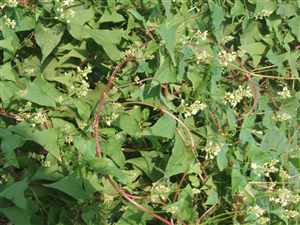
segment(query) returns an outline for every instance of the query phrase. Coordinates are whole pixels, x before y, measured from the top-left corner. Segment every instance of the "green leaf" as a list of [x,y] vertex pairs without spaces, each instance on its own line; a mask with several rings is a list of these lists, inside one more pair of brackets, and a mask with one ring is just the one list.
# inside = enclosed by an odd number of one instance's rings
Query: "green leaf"
[[44,186],[56,189],[61,191],[74,198],[78,200],[85,200],[89,198],[93,194],[95,190],[94,190],[89,182],[84,179],[73,174],[72,174],[65,177],[57,182],[50,184],[45,184]]
[[260,13],[264,10],[273,12],[277,7],[277,4],[272,0],[258,0],[260,1],[256,1],[256,6],[254,14],[256,15]]
[[214,189],[210,189],[206,191],[207,197],[207,201],[206,199],[205,205],[213,205],[217,203],[218,203],[219,199],[218,192],[217,193]]
[[81,100],[76,100],[78,99],[74,100],[74,104],[76,107],[78,113],[81,118],[86,121],[89,120],[91,111],[91,109],[90,105],[85,102]]
[[173,148],[172,153],[167,164],[167,166],[165,172],[166,177],[170,177],[174,175],[186,172],[194,162],[194,156],[191,150],[191,149],[186,148],[180,136],[176,135],[175,136],[175,143]]
[[232,189],[232,193],[234,193],[242,191],[247,184],[247,182],[246,178],[242,175],[240,171],[240,167],[238,163],[236,163],[233,167],[231,175],[231,179],[232,185],[231,183]]
[[36,24],[36,22],[32,16],[25,16],[23,15],[19,17],[17,21],[17,25],[15,29],[16,32],[25,31],[31,30],[35,28]]
[[240,139],[242,144],[249,143],[255,143],[255,141],[252,135],[252,128],[254,125],[255,121],[255,117],[251,116],[246,118],[245,117],[243,124],[242,123],[242,128],[239,135],[239,139]]
[[129,115],[127,114],[122,114],[120,117],[120,121],[119,121],[121,129],[128,134],[132,136],[135,136],[139,134],[140,132],[140,128],[137,121]]
[[47,58],[47,57],[54,49],[59,43],[61,39],[64,32],[64,29],[62,25],[60,24],[58,24],[50,28],[45,27],[40,23],[39,23],[36,28],[35,31],[35,35],[36,41],[40,48],[41,48],[42,54],[43,55],[42,62]]
[[14,70],[12,68],[10,63],[7,63],[3,65],[0,68],[0,80],[4,80],[16,82],[16,74]]
[[192,189],[189,185],[183,189],[180,194],[178,200],[174,205],[175,205],[177,209],[176,214],[181,220],[189,221],[190,222],[194,221],[197,217],[197,213],[195,208],[193,205]]
[[279,4],[279,6],[277,10],[277,14],[278,14],[283,17],[290,17],[297,14],[297,9],[295,5],[288,3],[283,3]]
[[122,151],[122,144],[121,140],[116,140],[116,138],[115,137],[108,139],[108,142],[104,142],[102,141],[101,145],[103,149],[104,154],[108,156],[121,168],[123,168],[125,164],[125,157]]
[[75,24],[82,26],[83,25],[89,21],[92,21],[94,17],[94,11],[92,7],[88,8],[86,8],[80,5],[80,6],[75,7],[71,7],[70,10],[71,10],[75,13],[74,14],[70,19],[70,23]]
[[177,78],[176,73],[169,59],[165,58],[166,59],[161,59],[161,63],[159,67],[154,76],[154,77],[162,83],[167,82],[176,82]]
[[244,6],[240,0],[235,0],[234,2],[234,6],[232,7],[230,12],[232,16],[235,16],[244,15],[245,11]]
[[263,139],[261,144],[261,148],[265,150],[275,150],[282,153],[288,149],[289,145],[288,146],[288,141],[284,133],[281,131],[277,129],[273,128],[273,129],[267,131]]
[[159,34],[164,41],[167,49],[171,57],[173,64],[176,65],[175,53],[176,41],[176,35],[177,25],[173,25],[168,23],[163,23],[165,24],[160,25],[158,31]]
[[288,24],[291,29],[292,33],[296,36],[297,40],[300,41],[300,28],[299,30],[300,24],[300,16],[295,16],[297,17],[294,17],[288,21]]
[[19,168],[19,164],[17,160],[16,155],[14,150],[18,147],[21,147],[24,143],[25,142],[23,138],[19,136],[14,134],[8,130],[6,129],[0,129],[0,138],[2,139],[1,142],[1,149],[4,154],[5,162],[5,163],[4,167],[13,166]]
[[92,169],[96,172],[106,176],[106,175],[110,175],[115,177],[122,183],[126,184],[128,180],[128,178],[125,173],[114,164],[112,160],[111,160],[107,158],[103,157],[101,158],[97,158],[89,161],[89,163]]
[[223,9],[220,5],[215,3],[214,1],[210,0],[208,1],[211,14],[212,23],[214,28],[214,33],[218,41],[221,41],[223,35],[222,32],[223,31],[222,24],[225,18],[225,14]]
[[28,212],[23,210],[16,207],[11,207],[9,208],[0,208],[0,212],[4,214],[9,220],[12,224],[17,225],[32,225],[30,220],[30,216]]
[[166,13],[167,18],[169,18],[171,14],[172,1],[162,1],[163,6],[165,10],[165,15]]
[[99,45],[102,46],[106,53],[112,60],[116,60],[120,59],[121,55],[121,53],[116,46],[116,44],[119,44],[124,33],[122,30],[98,30],[90,29],[89,28],[88,33],[93,40]]
[[298,66],[298,60],[297,53],[295,52],[290,52],[289,50],[287,54],[288,58],[288,62],[290,66],[293,77],[299,77]]
[[226,156],[227,151],[228,150],[224,148],[218,153],[217,158],[217,164],[220,171],[223,171],[228,165],[228,160]]
[[[54,129],[55,128],[52,128],[44,130],[41,131],[37,131],[31,134],[26,134],[29,135],[25,138],[28,140],[30,140],[34,141],[42,146],[51,154],[57,159],[60,160],[60,152],[58,144],[58,130]],[[25,134],[20,134],[23,135]]]
[[103,15],[102,16],[99,21],[99,23],[103,23],[108,22],[117,23],[121,22],[125,20],[123,16],[114,11],[113,12],[109,12],[109,10],[105,10]]
[[174,119],[167,115],[163,115],[151,128],[151,132],[153,135],[168,138],[173,138],[175,133],[176,127],[176,122]]
[[2,197],[12,201],[16,206],[22,209],[27,209],[27,201],[24,195],[24,193],[27,189],[28,188],[28,184],[26,179],[23,179],[23,180],[13,183],[9,186],[4,189],[0,194],[0,197]]
[[10,102],[11,98],[15,96],[15,95],[19,90],[19,88],[13,83],[9,81],[5,82],[6,81],[1,81],[0,84],[0,98],[3,102],[4,104],[8,104]]
[[53,85],[49,83],[45,80],[41,78],[37,78],[32,82],[31,82],[23,97],[23,98],[27,100],[43,106],[55,107],[56,105],[56,100],[60,95],[59,91],[55,89]]
[[260,42],[255,42],[253,43],[245,44],[240,47],[241,49],[247,53],[252,57],[254,62],[252,63],[256,66],[259,63],[262,56],[266,48],[266,46]]
[[83,159],[89,160],[94,158],[95,157],[95,153],[96,145],[95,140],[90,140],[86,139],[81,136],[76,136],[74,139],[74,145],[82,155],[85,158]]

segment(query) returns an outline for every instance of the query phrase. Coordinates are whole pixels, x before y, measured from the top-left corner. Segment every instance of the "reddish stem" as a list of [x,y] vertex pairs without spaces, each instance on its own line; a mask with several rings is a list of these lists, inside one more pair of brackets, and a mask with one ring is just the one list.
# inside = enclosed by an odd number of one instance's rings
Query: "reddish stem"
[[121,63],[116,66],[112,74],[109,79],[107,84],[103,92],[100,92],[99,101],[97,106],[97,110],[95,116],[94,123],[93,121],[93,126],[94,130],[93,135],[96,141],[96,156],[98,157],[100,156],[102,152],[100,144],[99,130],[100,114],[104,108],[106,96],[109,91],[113,86],[113,81],[116,79],[117,75],[128,62],[134,58],[132,56],[128,56],[130,57],[125,58]]
[[[96,156],[97,158],[101,157],[102,150],[101,150],[99,134],[99,130],[100,114],[104,108],[106,96],[113,86],[113,83],[117,76],[117,75],[128,62],[134,58],[131,56],[127,56],[121,63],[117,65],[111,75],[105,88],[103,92],[100,93],[99,101],[97,106],[97,110],[95,116],[95,118],[93,124],[93,135],[96,141]],[[167,225],[172,225],[173,223],[165,219],[157,214],[153,211],[141,205],[134,200],[135,199],[140,198],[127,193],[114,181],[112,177],[108,176],[107,178],[115,190],[125,199],[129,202],[133,204],[135,207],[148,214]]]
[[108,177],[108,179],[111,184],[118,193],[127,200],[131,203],[137,208],[147,213],[155,218],[160,221],[167,225],[172,225],[173,223],[165,219],[157,214],[153,211],[141,205],[132,199],[129,194],[128,194],[123,190],[115,183],[111,177]]

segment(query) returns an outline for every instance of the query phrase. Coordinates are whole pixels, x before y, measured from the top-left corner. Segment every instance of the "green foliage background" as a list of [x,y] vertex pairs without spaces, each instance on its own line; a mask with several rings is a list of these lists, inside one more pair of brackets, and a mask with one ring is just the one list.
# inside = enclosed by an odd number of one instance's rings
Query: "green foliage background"
[[[31,225],[115,224],[119,225],[168,224],[300,224],[300,189],[299,111],[300,1],[293,0],[74,0],[14,1],[8,0],[0,2],[0,61],[0,224]],[[102,155],[95,158],[96,144],[93,134],[93,124],[100,95],[104,93],[106,102],[100,116],[99,132]],[[106,85],[115,67],[130,57],[113,82],[113,88],[108,90]],[[144,209],[138,208],[120,195],[120,189],[131,199],[165,219],[161,222]]]

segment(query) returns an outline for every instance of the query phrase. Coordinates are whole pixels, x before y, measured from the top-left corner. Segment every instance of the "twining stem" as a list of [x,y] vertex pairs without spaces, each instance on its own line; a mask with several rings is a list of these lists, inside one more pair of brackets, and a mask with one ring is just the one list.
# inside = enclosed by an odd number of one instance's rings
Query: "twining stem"
[[147,213],[155,218],[160,221],[167,225],[172,225],[172,222],[169,221],[160,216],[151,210],[141,205],[132,199],[132,197],[119,187],[120,186],[116,184],[110,176],[109,175],[108,179],[110,183],[118,193],[131,203],[137,208]]
[[0,108],[0,116],[6,117],[14,120],[18,122],[21,122],[22,120],[22,119],[19,115],[14,113],[8,112],[4,109],[2,108]]
[[252,72],[240,67],[235,65],[236,64],[230,64],[230,66],[234,67],[234,68],[251,76],[255,77],[268,79],[281,80],[300,80],[300,78],[296,77],[287,77],[273,76],[269,75],[259,74]]
[[96,156],[98,157],[100,156],[102,152],[100,144],[99,130],[100,114],[103,110],[105,103],[107,93],[108,93],[113,86],[113,81],[116,79],[117,75],[127,63],[133,59],[133,56],[128,56],[119,64],[117,65],[109,78],[108,82],[104,90],[100,92],[99,100],[97,105],[97,109],[95,114],[95,118],[93,124],[93,135],[96,141]]
[[[99,134],[99,129],[100,115],[104,108],[107,93],[112,89],[113,85],[113,81],[116,79],[117,75],[128,62],[134,59],[134,57],[132,56],[127,56],[121,63],[116,66],[112,73],[104,90],[100,94],[94,121],[93,124],[93,135],[96,141],[96,157],[99,158],[101,157],[102,150],[101,150]],[[172,225],[173,223],[165,219],[157,214],[153,211],[141,205],[137,202],[134,200],[138,198],[126,192],[115,182],[111,176],[107,176],[108,181],[109,181],[112,186],[121,196],[140,210],[148,214],[167,225]]]

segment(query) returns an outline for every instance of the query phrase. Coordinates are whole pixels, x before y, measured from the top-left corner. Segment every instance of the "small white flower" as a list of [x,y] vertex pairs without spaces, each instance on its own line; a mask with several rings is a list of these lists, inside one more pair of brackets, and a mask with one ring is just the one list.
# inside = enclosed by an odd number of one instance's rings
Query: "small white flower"
[[253,206],[249,208],[249,211],[254,214],[257,216],[255,217],[260,217],[265,213],[265,209],[262,208],[257,205],[255,206]]
[[277,112],[273,117],[273,119],[277,121],[282,122],[289,120],[293,119],[292,118],[292,117],[289,113],[285,112]]
[[209,141],[206,145],[204,149],[204,150],[206,153],[205,159],[209,159],[211,160],[215,158],[219,153],[222,149],[222,146],[220,144],[212,142],[213,141]]
[[18,5],[18,1],[16,0],[8,0],[7,3],[9,7],[17,7]]
[[278,92],[278,96],[279,95],[284,99],[290,98],[291,96],[291,94],[287,86],[284,86],[282,90],[283,91]]
[[202,50],[202,51],[196,53],[196,63],[199,64],[204,63],[202,62],[206,63],[208,62],[211,57],[211,56],[206,50]]
[[237,57],[237,53],[233,51],[234,52],[227,52],[224,50],[222,50],[218,55],[220,64],[224,66],[228,66],[231,63],[235,61]]
[[245,88],[244,88],[240,85],[237,90],[236,90],[232,92],[226,92],[224,97],[224,101],[225,103],[229,103],[232,107],[236,107],[237,104],[241,102],[244,97],[249,98],[253,97],[252,93],[249,87]]
[[234,39],[234,37],[230,35],[226,36],[222,39],[222,41],[220,42],[225,43],[226,43]]
[[199,31],[196,32],[196,36],[202,40],[203,41],[205,41],[207,39],[208,31],[207,30],[203,32]]
[[189,117],[193,115],[195,115],[200,111],[202,111],[207,108],[207,105],[204,103],[198,100],[196,100],[193,104],[189,105],[184,103],[184,100],[182,100],[181,104],[183,105],[184,111],[183,109],[185,117]]
[[255,17],[257,19],[263,19],[265,17],[269,17],[273,12],[274,11],[266,10],[265,9],[263,10],[258,13],[257,14]]
[[4,18],[5,20],[5,24],[12,29],[14,29],[16,26],[16,21],[12,19],[8,18],[5,14]]

